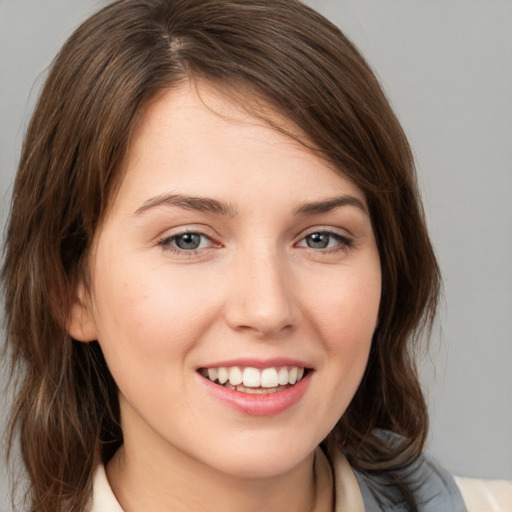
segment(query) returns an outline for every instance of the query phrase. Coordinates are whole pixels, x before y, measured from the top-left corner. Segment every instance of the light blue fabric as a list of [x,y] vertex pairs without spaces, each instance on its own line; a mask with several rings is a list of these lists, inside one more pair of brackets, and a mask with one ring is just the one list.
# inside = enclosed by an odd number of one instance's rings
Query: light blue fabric
[[410,512],[410,509],[406,506],[405,499],[396,481],[405,483],[412,493],[414,497],[420,512],[467,512],[461,493],[452,475],[439,465],[423,455],[412,468],[382,475],[368,477],[354,470],[357,479],[361,490],[365,507],[365,512]]

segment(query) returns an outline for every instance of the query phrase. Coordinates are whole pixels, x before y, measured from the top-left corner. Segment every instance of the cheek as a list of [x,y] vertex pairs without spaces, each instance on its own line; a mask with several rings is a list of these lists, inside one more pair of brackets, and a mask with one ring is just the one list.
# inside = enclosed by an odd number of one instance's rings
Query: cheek
[[316,279],[317,293],[312,295],[307,309],[310,313],[309,324],[315,326],[316,332],[313,333],[322,345],[324,357],[319,365],[317,374],[317,384],[321,392],[321,401],[315,396],[314,406],[322,423],[322,435],[327,435],[337,423],[348,407],[358,388],[367,365],[368,357],[377,320],[380,300],[380,267],[376,263],[362,268],[337,269],[327,278],[321,281],[330,286],[323,286],[321,294]]
[[366,340],[370,340],[376,327],[381,295],[381,284],[380,267],[374,265],[366,272],[348,272],[338,279],[330,279],[330,285],[325,293],[315,295],[314,302],[311,307],[319,321],[333,350],[342,349],[345,344],[354,345],[355,348]]
[[[352,396],[355,392],[366,367],[373,336],[377,322],[381,294],[380,267],[374,264],[359,272],[347,272],[336,281],[336,286],[329,286],[329,293],[317,294],[315,298],[315,315],[317,319],[316,324],[325,347],[325,352],[328,358],[327,364],[331,370],[328,375],[336,397],[343,396],[341,406],[346,407]],[[334,285],[334,278],[330,285]]]
[[[165,277],[162,271],[156,272],[142,264],[117,258],[115,264],[104,264],[96,269],[94,286],[95,316],[97,325],[98,341],[104,354],[107,364],[120,391],[137,409],[142,403],[156,410],[166,406],[164,393],[152,392],[157,389],[174,389],[173,382],[180,382],[188,352],[193,348],[198,331],[201,327],[196,320],[197,302],[190,300],[189,293],[198,294],[194,286],[183,287],[184,293],[178,291],[180,283]],[[179,395],[172,399],[178,401]]]
[[129,358],[139,359],[152,364],[168,363],[174,356],[189,351],[217,316],[220,307],[219,288],[210,286],[192,268],[173,272],[166,264],[154,266],[148,258],[125,258],[117,253],[114,259],[103,253],[96,259],[103,264],[96,267],[94,276],[95,304],[95,315],[99,340],[106,357],[116,362],[120,360],[125,362]]

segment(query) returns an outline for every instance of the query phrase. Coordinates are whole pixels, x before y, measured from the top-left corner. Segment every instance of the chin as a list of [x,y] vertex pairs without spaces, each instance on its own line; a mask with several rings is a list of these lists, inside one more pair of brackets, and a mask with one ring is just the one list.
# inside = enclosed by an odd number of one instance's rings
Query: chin
[[271,442],[267,440],[259,442],[255,440],[245,443],[236,443],[227,449],[215,450],[216,454],[209,453],[207,464],[221,472],[240,478],[255,479],[262,479],[275,477],[288,473],[301,464],[306,462],[315,450],[317,444],[305,443],[301,445],[286,445],[281,434],[279,442]]

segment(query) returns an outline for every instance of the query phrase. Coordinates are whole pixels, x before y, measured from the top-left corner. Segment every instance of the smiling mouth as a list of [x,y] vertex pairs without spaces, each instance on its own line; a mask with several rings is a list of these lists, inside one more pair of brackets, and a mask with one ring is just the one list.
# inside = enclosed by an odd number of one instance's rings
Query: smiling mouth
[[225,388],[244,393],[253,394],[266,394],[279,392],[289,388],[301,381],[308,372],[307,368],[293,366],[277,367],[272,367],[260,369],[252,367],[235,367],[225,367],[203,368],[199,369],[200,374],[215,384]]

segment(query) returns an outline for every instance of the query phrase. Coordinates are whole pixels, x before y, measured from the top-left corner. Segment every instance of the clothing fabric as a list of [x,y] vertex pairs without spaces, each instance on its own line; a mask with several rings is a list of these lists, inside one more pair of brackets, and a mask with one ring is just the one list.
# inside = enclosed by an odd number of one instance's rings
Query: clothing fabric
[[[335,489],[335,512],[397,512],[406,511],[405,505],[391,505],[390,497],[400,501],[400,492],[395,482],[400,479],[405,479],[413,493],[421,512],[512,512],[512,482],[452,477],[449,473],[427,457],[422,457],[414,468],[403,474],[390,476],[369,478],[352,469],[342,451],[338,451],[329,459],[319,447],[316,453],[316,464],[322,458],[326,458],[332,469]],[[95,472],[91,502],[87,512],[123,512],[111,489],[103,466],[99,466]]]
[[512,481],[454,477],[468,507],[469,512],[508,512],[512,511]]
[[405,488],[410,491],[418,508],[422,512],[468,512],[462,495],[452,475],[436,463],[426,457],[422,456],[412,467],[402,471],[369,477],[365,476],[354,470],[363,498],[365,512],[408,512],[406,498],[403,494],[402,487],[397,483],[405,484]]
[[100,465],[96,470],[93,481],[93,492],[91,501],[87,512],[124,512],[116,499],[108,482],[105,471],[104,466]]

